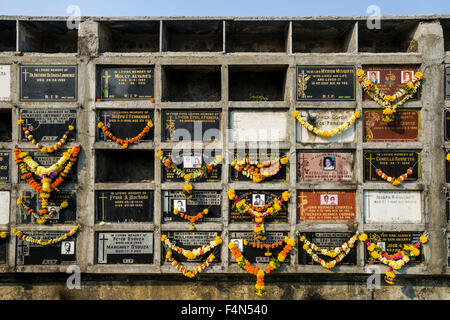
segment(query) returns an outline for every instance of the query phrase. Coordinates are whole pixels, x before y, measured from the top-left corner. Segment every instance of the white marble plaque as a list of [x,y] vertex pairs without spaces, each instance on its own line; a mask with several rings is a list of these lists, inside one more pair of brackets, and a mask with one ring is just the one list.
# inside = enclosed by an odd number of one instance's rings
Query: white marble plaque
[[10,202],[10,192],[8,191],[0,191],[0,224],[8,224],[9,222]]
[[420,191],[364,191],[364,209],[365,223],[420,223],[422,219],[422,204]]
[[256,141],[273,142],[284,142],[288,141],[287,126],[287,117],[288,113],[285,111],[265,111],[256,110],[252,111],[230,111],[230,142],[252,142]]
[[[300,110],[300,114],[303,119],[319,129],[325,131],[334,129],[348,121],[352,116],[354,112],[353,110],[309,110],[305,111]],[[342,133],[329,138],[326,138],[316,135],[308,130],[296,120],[297,142],[308,143],[326,143],[333,142],[348,143],[354,141],[354,127],[356,122],[354,123]]]
[[10,65],[0,65],[0,101],[5,101],[10,100],[11,79],[10,69]]

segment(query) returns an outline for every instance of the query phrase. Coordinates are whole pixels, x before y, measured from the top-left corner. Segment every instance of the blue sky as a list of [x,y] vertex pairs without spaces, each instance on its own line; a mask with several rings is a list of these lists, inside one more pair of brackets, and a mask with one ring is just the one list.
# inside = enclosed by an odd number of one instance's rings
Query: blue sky
[[337,15],[341,16],[356,15],[367,15],[366,10],[371,5],[377,5],[380,9],[382,14],[450,14],[450,0],[412,0],[408,1],[388,0],[358,0],[273,0],[269,1],[265,0],[184,0],[160,0],[156,1],[150,0],[124,0],[118,1],[106,0],[56,0],[52,1],[44,0],[0,0],[0,15],[56,16],[68,16],[66,9],[71,5],[79,6],[82,16],[324,16]]

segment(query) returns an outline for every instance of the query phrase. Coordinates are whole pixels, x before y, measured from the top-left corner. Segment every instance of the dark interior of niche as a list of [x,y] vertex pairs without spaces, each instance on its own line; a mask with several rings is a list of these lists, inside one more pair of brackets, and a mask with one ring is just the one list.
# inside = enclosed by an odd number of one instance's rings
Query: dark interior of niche
[[0,23],[0,51],[16,51],[16,21],[6,20],[1,20]]
[[450,19],[442,19],[440,22],[442,26],[443,30],[444,40],[444,45],[445,51],[450,51]]
[[221,101],[221,70],[220,66],[202,65],[192,65],[188,66],[162,66],[162,90],[163,88],[162,100],[165,101],[179,102],[186,101],[186,102],[217,101]]
[[293,22],[292,29],[292,47],[294,53],[330,53],[349,52],[351,47],[351,42],[355,21],[338,21],[299,21]]
[[230,65],[228,69],[229,71],[229,101],[284,101],[285,84],[286,82],[287,65]]
[[287,52],[288,35],[289,23],[286,21],[230,21],[226,23],[226,52]]
[[20,51],[25,52],[57,53],[77,53],[78,29],[73,29],[71,30],[67,28],[67,21],[20,21],[19,26],[19,33],[20,37],[19,46]]
[[193,51],[212,52],[223,51],[223,21],[164,21],[163,26],[164,33],[163,40],[163,51],[170,51],[189,52]]
[[154,180],[154,151],[134,150],[128,150],[124,151],[120,150],[96,150],[96,169],[95,181],[98,182],[126,183],[135,182],[149,182]]
[[109,21],[99,23],[99,52],[159,52],[159,45],[160,23],[159,21]]
[[12,112],[10,109],[2,110],[0,108],[0,141],[4,142],[8,142],[12,141]]
[[380,29],[368,29],[366,20],[358,21],[358,48],[359,52],[380,53],[405,52],[418,52],[418,46],[417,41],[413,39],[418,25],[420,21],[414,20],[381,20]]

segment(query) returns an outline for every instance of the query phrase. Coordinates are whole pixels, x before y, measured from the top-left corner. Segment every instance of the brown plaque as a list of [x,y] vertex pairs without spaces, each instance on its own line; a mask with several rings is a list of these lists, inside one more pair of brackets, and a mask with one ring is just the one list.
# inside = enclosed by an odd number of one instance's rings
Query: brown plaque
[[[393,95],[400,90],[403,86],[412,81],[413,76],[417,70],[417,68],[411,67],[400,68],[378,67],[373,68],[364,68],[367,78],[373,82],[377,83],[377,86],[382,93],[389,95]],[[372,100],[368,94],[364,92],[364,100]],[[417,93],[413,95],[412,100],[417,100]]]
[[305,191],[298,191],[297,196],[297,217],[299,221],[352,221],[356,218],[355,191],[323,191],[319,192]]
[[300,152],[298,155],[298,176],[300,181],[353,181],[353,169],[354,157],[352,152],[343,152],[339,153],[335,152],[328,153],[322,152]]
[[418,141],[419,133],[419,110],[397,110],[394,122],[388,123],[381,121],[382,110],[364,110],[363,114],[364,120],[364,142],[388,142],[392,141],[405,142],[409,142]]

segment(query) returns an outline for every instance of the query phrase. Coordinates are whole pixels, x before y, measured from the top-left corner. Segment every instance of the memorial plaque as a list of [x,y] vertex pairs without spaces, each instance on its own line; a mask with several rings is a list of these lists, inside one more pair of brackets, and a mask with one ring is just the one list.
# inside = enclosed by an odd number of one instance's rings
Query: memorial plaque
[[125,232],[119,231],[117,232],[98,232],[95,234],[96,240],[96,255],[95,260],[97,264],[152,264],[154,256],[154,232]]
[[445,65],[445,77],[444,81],[445,93],[445,100],[450,100],[450,65]]
[[229,126],[231,130],[229,137],[230,142],[250,142],[261,141],[274,142],[289,141],[289,135],[287,130],[288,114],[286,111],[273,111],[259,110],[255,111],[239,110],[237,111],[230,111],[230,119]]
[[221,204],[222,196],[221,191],[204,191],[196,190],[194,198],[188,199],[183,196],[181,191],[162,191],[163,194],[162,199],[162,218],[163,222],[186,222],[188,226],[189,224],[186,220],[181,218],[180,215],[174,215],[173,212],[174,208],[178,209],[179,211],[189,215],[194,216],[205,209],[208,209],[208,214],[204,215],[202,219],[198,220],[196,224],[204,222],[213,222],[217,223],[221,222]]
[[[99,110],[97,114],[97,122],[103,122],[110,132],[111,131],[118,139],[130,139],[136,137],[144,128],[149,120],[154,121],[154,110]],[[154,136],[154,127],[140,140],[141,141],[152,141]],[[112,141],[98,128],[97,141]]]
[[447,222],[450,223],[450,193],[448,189],[447,188],[445,192],[446,196],[446,212]]
[[[444,127],[445,127],[444,131],[445,137],[445,141],[450,141],[450,109],[446,108],[444,111]],[[450,81],[450,78],[449,79]],[[449,89],[450,91],[450,88]]]
[[96,222],[149,222],[153,221],[154,209],[154,192],[146,190],[112,190],[106,191],[95,191]]
[[[197,150],[189,150],[174,150],[172,151],[164,151],[164,155],[169,158],[171,157],[173,162],[177,164],[178,168],[185,171],[186,175],[187,174],[191,173],[201,168],[205,163],[208,164],[212,162],[215,158],[216,154],[214,150],[203,150],[205,151]],[[222,165],[220,164],[215,167],[213,167],[210,174],[207,178],[203,177],[197,179],[193,182],[215,182],[220,181],[221,177]],[[162,163],[162,174],[163,182],[184,182],[183,177],[179,178],[173,173],[167,170]]]
[[[8,191],[0,191],[0,225],[3,224],[7,224],[9,223],[10,205],[10,192]],[[0,241],[1,243],[1,238]]]
[[397,178],[406,172],[409,168],[413,168],[413,173],[406,178],[405,181],[417,181],[420,169],[419,156],[420,152],[414,151],[382,152],[384,151],[364,151],[364,181],[373,182],[386,181],[376,174],[376,169],[379,169],[389,176]]
[[356,208],[355,191],[322,191],[318,192],[308,191],[298,191],[297,196],[297,217],[298,221],[337,221],[341,222],[354,221],[356,217]]
[[0,65],[0,101],[6,101],[10,100],[11,86],[11,78],[10,65]]
[[297,66],[297,92],[296,96],[298,101],[354,101],[356,89],[355,86],[355,66]]
[[[418,242],[420,237],[423,233],[411,232],[373,232],[371,233],[367,233],[368,241],[374,243],[380,247],[384,251],[391,255],[396,253],[404,248],[404,245],[413,245]],[[379,264],[382,263],[378,260],[373,258],[368,250],[365,250],[365,261],[370,264]],[[420,256],[412,257],[409,264],[422,262],[424,258],[423,256],[422,245],[417,248],[421,251],[419,255]]]
[[450,162],[446,160],[445,159],[446,175],[446,182],[449,183],[450,183]]
[[52,102],[56,101],[71,102],[77,102],[78,86],[78,70],[76,65],[20,65],[20,84],[19,88],[20,94],[20,101],[43,101]]
[[[55,143],[60,140],[68,129],[69,124],[75,127],[75,131],[70,131],[67,141],[74,141],[76,137],[77,119],[77,111],[72,109],[20,109],[20,116],[24,121],[23,128],[27,128],[38,142],[43,143],[50,142]],[[27,141],[26,137],[22,129],[20,133],[22,141]]]
[[382,110],[371,110],[363,110],[364,126],[364,142],[411,142],[418,141],[419,135],[419,118],[420,110],[397,110],[394,122],[388,123],[381,121]]
[[[248,157],[250,160],[255,162],[252,166],[256,167],[256,163],[263,163],[264,161],[277,160],[281,158],[286,157],[288,151],[280,151],[272,153],[271,151],[259,149],[257,150],[235,150],[234,155],[235,159],[241,160],[245,157]],[[279,165],[279,170],[277,173],[270,177],[262,180],[261,183],[270,182],[287,182],[287,168],[289,164],[276,163],[270,167],[264,167],[269,169],[277,170],[277,165]],[[252,178],[248,178],[234,168],[234,167],[230,166],[230,178],[232,182],[253,182]],[[263,168],[259,168],[260,171]]]
[[162,137],[164,141],[216,141],[220,140],[221,134],[220,128],[221,126],[221,112],[208,110],[201,111],[185,110],[163,110]]
[[[322,249],[331,250],[339,247],[350,239],[354,234],[349,232],[308,232],[306,233],[302,233],[306,238],[309,241],[315,244]],[[303,248],[303,243],[298,240],[299,245],[298,248],[298,263],[301,265],[318,265],[311,257]],[[356,265],[357,261],[357,256],[356,243],[355,247],[351,249],[347,256],[337,265],[337,267],[340,265]],[[328,262],[332,261],[333,259],[323,255],[318,254],[319,258],[323,259]]]
[[[36,149],[31,150],[21,150],[28,153],[32,157],[35,162],[44,167],[50,167],[58,161],[62,157],[63,153],[67,151],[67,149],[63,150],[61,149],[55,152],[51,153],[43,153]],[[77,174],[78,161],[72,167],[70,172],[65,180],[63,184],[72,183],[77,183]],[[21,174],[19,169],[18,174],[19,178],[18,178],[21,183],[26,183],[26,180],[21,179]]]
[[[76,224],[76,215],[77,201],[76,192],[68,190],[56,190],[51,193],[51,195],[48,201],[48,209],[49,213],[57,210],[63,201],[68,201],[68,207],[62,209],[53,217],[47,220],[48,224]],[[37,213],[41,208],[41,200],[36,192],[24,191],[21,196],[23,201]],[[18,212],[20,216],[19,221],[24,224],[38,224],[37,219],[31,215],[22,207]]]
[[448,232],[447,233],[448,252],[448,266],[450,266],[450,233]]
[[422,203],[420,191],[376,191],[368,190],[364,192],[364,209],[365,223],[385,223],[389,224],[394,223],[421,223],[422,219]]
[[[244,245],[244,240],[247,240],[249,244],[253,244],[255,241],[253,232],[230,232],[230,242],[234,242],[237,247],[244,257],[252,263],[269,263],[271,258],[276,258],[282,250],[286,244],[284,242],[285,237],[288,236],[288,232],[282,231],[284,232],[266,232],[267,241],[262,242],[256,241],[256,243],[265,245],[268,244],[272,244],[281,241],[283,241],[282,245],[269,251],[272,254],[269,256],[264,255],[268,252],[267,249],[261,249],[255,248],[251,245]],[[284,262],[286,264],[290,264],[290,253],[286,258]],[[234,256],[230,253],[230,262],[236,263]]]
[[[209,243],[214,240],[216,236],[220,236],[220,232],[190,231],[182,232],[174,231],[170,231],[164,233],[171,242],[177,246],[187,250],[191,250],[199,248]],[[173,257],[179,262],[184,263],[189,262],[193,262],[197,264],[206,260],[209,255],[213,253],[216,258],[212,263],[216,263],[221,262],[221,247],[226,244],[222,243],[222,244],[216,247],[207,253],[196,258],[192,260],[188,260],[184,255],[179,253],[172,250]],[[167,249],[165,245],[162,245],[162,256],[161,260],[168,263],[165,259]]]
[[[354,114],[354,110],[313,110],[299,110],[301,117],[307,122],[321,130],[326,131],[337,128],[339,126],[346,123]],[[343,132],[332,137],[326,138],[315,134],[302,125],[299,121],[296,120],[296,136],[297,142],[306,143],[330,143],[334,142],[347,143],[354,141],[354,124]]]
[[97,91],[96,98],[103,100],[149,100],[154,97],[154,67],[100,67],[97,73]]
[[[251,204],[256,207],[264,208],[267,204],[272,203],[275,197],[281,200],[282,191],[246,191],[236,190],[235,193],[241,200],[246,200],[247,204]],[[231,222],[252,222],[254,218],[248,214],[242,214],[237,210],[235,201],[230,200],[230,218]],[[282,210],[276,215],[269,215],[265,218],[265,222],[288,222],[288,204],[284,202],[281,206]],[[261,209],[263,213],[266,209]]]
[[11,171],[10,166],[10,152],[6,150],[0,150],[0,184],[10,183],[10,175]]
[[7,252],[8,242],[8,238],[4,239],[0,239],[0,264],[6,264],[7,262]]
[[297,176],[299,181],[336,182],[348,182],[353,181],[354,177],[353,167],[354,169],[354,156],[352,152],[298,152],[297,169]]
[[[417,71],[416,67],[395,68],[387,67],[380,67],[365,67],[364,70],[368,79],[377,84],[378,89],[384,94],[389,95],[394,95],[409,82],[411,82],[414,75]],[[373,101],[373,99],[364,91],[364,100],[369,101]],[[410,100],[418,100],[418,95],[416,92]]]
[[[19,239],[16,242],[16,263],[18,266],[27,265],[71,265],[76,264],[76,235],[73,235],[65,240],[55,244],[44,246]],[[52,231],[29,231],[25,234],[37,239],[44,241],[46,241],[57,238],[68,232]]]

